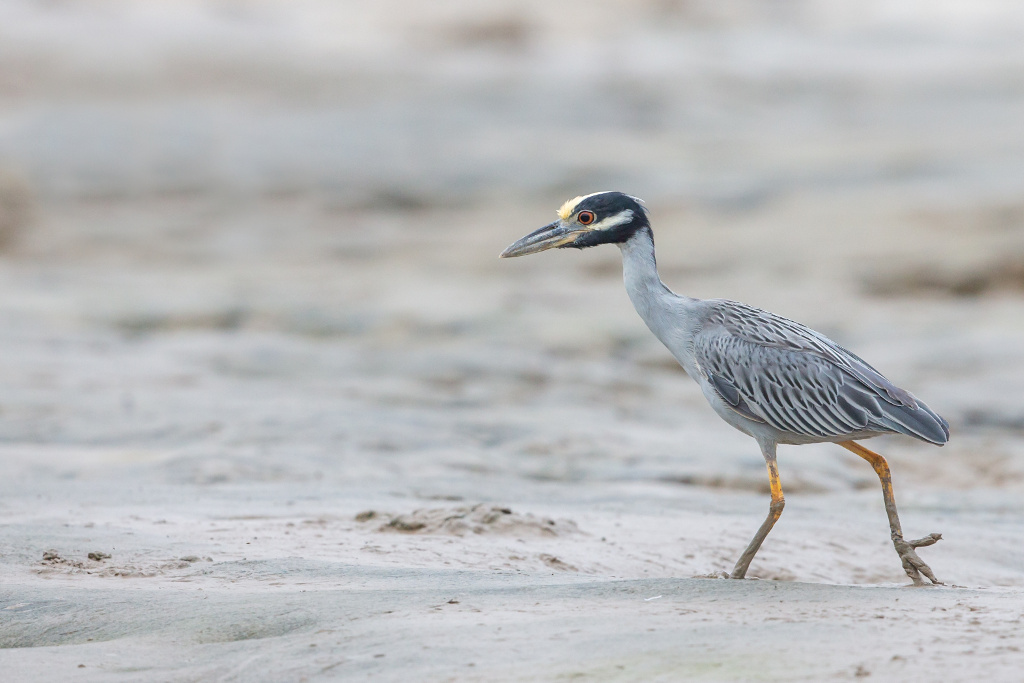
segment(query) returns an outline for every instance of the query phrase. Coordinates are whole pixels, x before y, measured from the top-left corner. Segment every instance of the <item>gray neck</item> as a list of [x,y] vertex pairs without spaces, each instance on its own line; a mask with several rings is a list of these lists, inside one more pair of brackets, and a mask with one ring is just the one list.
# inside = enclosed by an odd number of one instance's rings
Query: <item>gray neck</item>
[[671,291],[662,282],[657,270],[653,237],[650,228],[642,228],[625,242],[619,244],[623,259],[623,276],[626,289],[632,303],[639,314],[650,325],[649,317],[657,307],[657,303],[667,295],[672,295]]
[[657,272],[653,234],[649,228],[642,228],[627,241],[619,244],[622,253],[624,282],[628,295],[636,310],[652,332],[663,342],[689,372],[688,342],[692,335],[699,300],[677,295],[669,290],[661,280]]

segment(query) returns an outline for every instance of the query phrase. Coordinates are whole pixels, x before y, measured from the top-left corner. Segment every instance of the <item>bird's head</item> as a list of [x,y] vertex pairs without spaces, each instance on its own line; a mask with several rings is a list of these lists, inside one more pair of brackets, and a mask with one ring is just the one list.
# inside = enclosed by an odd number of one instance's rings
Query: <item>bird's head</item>
[[558,211],[559,219],[525,236],[508,247],[500,254],[501,258],[515,257],[534,253],[553,248],[584,248],[607,243],[621,243],[626,241],[642,228],[649,227],[648,217],[640,199],[620,192],[608,191],[576,197],[566,202]]

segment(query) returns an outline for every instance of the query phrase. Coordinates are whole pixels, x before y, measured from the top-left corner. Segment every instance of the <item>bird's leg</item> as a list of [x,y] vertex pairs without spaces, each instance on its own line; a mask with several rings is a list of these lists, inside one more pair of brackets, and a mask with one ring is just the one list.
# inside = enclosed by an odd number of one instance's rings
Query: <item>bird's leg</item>
[[906,541],[903,536],[892,488],[891,473],[884,457],[852,441],[838,442],[838,444],[868,461],[872,466],[879,478],[881,483],[885,507],[891,530],[891,537],[895,548],[901,559],[904,570],[916,585],[926,585],[921,576],[922,574],[930,580],[932,584],[942,584],[936,578],[929,566],[920,559],[914,548],[932,545],[941,539],[941,534],[933,533],[921,539]]
[[768,534],[781,515],[784,507],[785,501],[779,477],[776,460],[776,448],[773,443],[771,447],[762,445],[762,450],[766,463],[769,476],[771,495],[771,501],[768,515],[755,535],[737,562],[729,578],[736,579],[744,578],[751,562]]

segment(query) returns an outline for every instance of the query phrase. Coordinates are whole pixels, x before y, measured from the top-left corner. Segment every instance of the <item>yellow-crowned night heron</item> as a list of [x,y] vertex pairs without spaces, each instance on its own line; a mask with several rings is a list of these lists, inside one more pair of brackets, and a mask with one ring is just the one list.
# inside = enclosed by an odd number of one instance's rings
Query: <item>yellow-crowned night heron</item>
[[889,433],[900,433],[940,446],[949,439],[948,423],[910,393],[894,385],[866,362],[821,334],[801,324],[744,304],[726,300],[701,300],[675,294],[663,284],[656,269],[654,239],[646,211],[639,199],[619,192],[601,192],[571,199],[558,210],[558,220],[520,239],[505,250],[500,257],[522,256],[553,248],[583,248],[608,243],[617,244],[622,251],[624,284],[634,307],[656,337],[667,347],[722,419],[757,440],[767,465],[772,497],[768,515],[734,567],[730,578],[742,579],[758,549],[783,511],[784,499],[776,463],[776,445],[834,442],[870,462],[880,480],[893,543],[908,576],[917,584],[923,584],[922,574],[933,583],[940,583],[914,550],[940,540],[940,533],[907,542],[903,537],[893,493],[889,468],[883,457],[858,444],[858,440]]

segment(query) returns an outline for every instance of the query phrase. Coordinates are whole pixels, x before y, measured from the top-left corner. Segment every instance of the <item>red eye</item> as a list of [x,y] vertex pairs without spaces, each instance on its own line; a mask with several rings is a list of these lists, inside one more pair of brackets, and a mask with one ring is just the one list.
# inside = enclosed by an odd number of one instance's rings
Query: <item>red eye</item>
[[591,224],[595,220],[595,216],[593,212],[587,211],[582,211],[577,215],[577,220],[580,224],[585,225]]

